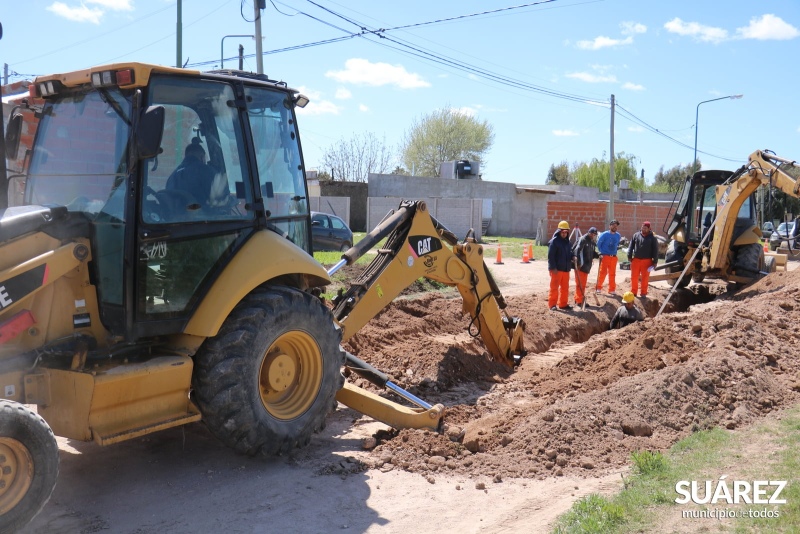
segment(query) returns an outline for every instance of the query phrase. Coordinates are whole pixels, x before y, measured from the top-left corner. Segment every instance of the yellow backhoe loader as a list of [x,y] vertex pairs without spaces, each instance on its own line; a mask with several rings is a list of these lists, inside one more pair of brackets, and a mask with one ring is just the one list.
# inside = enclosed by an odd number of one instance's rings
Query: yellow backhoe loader
[[761,242],[762,235],[755,216],[755,191],[760,185],[774,187],[794,197],[800,196],[800,184],[786,169],[799,167],[796,162],[759,150],[749,156],[748,163],[735,172],[715,170],[701,171],[687,177],[678,203],[667,233],[671,240],[667,247],[665,263],[656,268],[667,270],[666,274],[650,275],[650,281],[669,280],[674,286],[685,287],[690,281],[701,282],[707,278],[734,282],[739,285],[747,284],[776,269],[777,259],[774,255],[765,255]]
[[[240,71],[201,72],[128,62],[36,78],[28,102],[42,102],[36,136],[24,172],[0,180],[0,531],[14,531],[29,521],[49,499],[58,474],[58,449],[54,435],[108,445],[200,420],[223,442],[244,455],[268,455],[306,444],[339,401],[398,428],[438,428],[443,407],[430,406],[390,382],[387,377],[339,346],[420,275],[458,287],[473,325],[494,358],[511,366],[523,353],[523,321],[504,315],[505,304],[482,259],[482,247],[468,236],[462,244],[428,213],[423,202],[406,202],[360,244],[345,253],[340,265],[351,263],[385,236],[388,240],[361,281],[337,301],[333,312],[318,296],[331,277],[312,257],[308,194],[295,110],[309,100],[283,83]],[[414,409],[344,383],[344,365],[418,404]],[[13,118],[1,148],[16,155],[21,121]],[[9,190],[25,192],[22,201],[8,206]]]

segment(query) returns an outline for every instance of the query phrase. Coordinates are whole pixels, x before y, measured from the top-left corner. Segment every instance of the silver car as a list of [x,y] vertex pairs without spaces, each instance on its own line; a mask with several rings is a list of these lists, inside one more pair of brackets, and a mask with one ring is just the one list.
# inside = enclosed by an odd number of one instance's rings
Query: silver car
[[787,248],[800,248],[800,243],[797,239],[795,224],[795,221],[781,223],[775,231],[771,233],[769,240],[769,247],[772,252],[783,246]]

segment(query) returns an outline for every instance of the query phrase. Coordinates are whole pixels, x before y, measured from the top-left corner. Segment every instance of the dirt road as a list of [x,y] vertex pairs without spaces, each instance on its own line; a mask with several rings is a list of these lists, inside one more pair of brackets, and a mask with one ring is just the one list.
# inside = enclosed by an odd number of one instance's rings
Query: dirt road
[[[793,304],[800,289],[799,273],[775,273],[729,301],[696,306],[705,313],[680,313],[662,317],[635,330],[603,332],[620,299],[600,295],[599,306],[585,312],[550,312],[546,307],[547,269],[543,260],[525,264],[506,257],[504,265],[489,265],[509,303],[509,312],[527,320],[526,345],[531,351],[515,374],[507,373],[485,358],[481,343],[467,335],[459,298],[437,296],[396,302],[351,340],[350,349],[427,400],[447,405],[447,435],[408,430],[382,439],[376,448],[364,451],[361,440],[387,428],[343,407],[330,417],[327,429],[308,447],[287,456],[265,460],[241,457],[222,446],[199,423],[104,448],[93,444],[61,440],[61,473],[53,498],[25,532],[119,532],[123,533],[244,532],[541,532],[576,499],[588,493],[615,491],[632,449],[662,449],[696,429],[718,424],[734,428],[797,400],[799,356],[791,329],[781,329],[779,345],[772,330],[762,329],[763,318],[785,325],[798,324],[800,308]],[[667,289],[653,288],[650,302],[639,302],[653,315]],[[620,271],[617,283],[625,290],[627,271]]]

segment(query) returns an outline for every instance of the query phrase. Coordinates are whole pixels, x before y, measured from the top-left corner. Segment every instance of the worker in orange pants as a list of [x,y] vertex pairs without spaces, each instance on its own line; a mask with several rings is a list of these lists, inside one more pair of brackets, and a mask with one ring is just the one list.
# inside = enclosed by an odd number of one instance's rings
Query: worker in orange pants
[[618,231],[619,221],[613,219],[609,224],[609,229],[600,234],[597,240],[597,248],[600,255],[600,262],[596,288],[597,293],[602,292],[604,283],[608,274],[608,291],[613,294],[616,290],[616,280],[615,278],[617,266],[617,251],[621,237]]
[[[631,292],[638,296],[646,297],[648,291],[648,287],[650,272],[654,269],[657,264],[658,258],[658,242],[655,236],[652,232],[650,222],[646,221],[642,224],[641,230],[635,234],[631,240],[627,253],[628,259],[631,263]],[[639,282],[641,276],[641,292],[639,292]]]
[[560,221],[557,230],[548,244],[548,268],[550,275],[550,289],[548,299],[548,308],[552,310],[571,310],[572,308],[568,303],[569,281],[573,260],[573,252],[568,238],[570,228],[567,221]]
[[598,231],[596,227],[591,227],[587,233],[579,239],[573,248],[573,253],[575,257],[575,270],[576,286],[574,299],[576,306],[585,307],[585,293],[587,289],[588,277],[592,267],[593,260],[599,256],[596,250],[596,242]]

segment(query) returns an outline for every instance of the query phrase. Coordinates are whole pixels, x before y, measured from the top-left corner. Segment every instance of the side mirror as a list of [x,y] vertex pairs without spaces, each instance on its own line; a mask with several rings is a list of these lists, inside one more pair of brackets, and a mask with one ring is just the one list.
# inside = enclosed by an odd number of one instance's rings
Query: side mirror
[[321,223],[318,221],[312,221],[312,226],[321,226]]
[[165,120],[165,108],[162,106],[149,106],[142,114],[139,121],[136,137],[136,144],[139,159],[147,159],[155,157],[161,153],[161,144]]
[[20,114],[16,114],[11,117],[6,131],[5,138],[6,156],[9,160],[16,159],[19,147],[23,123],[23,116]]

